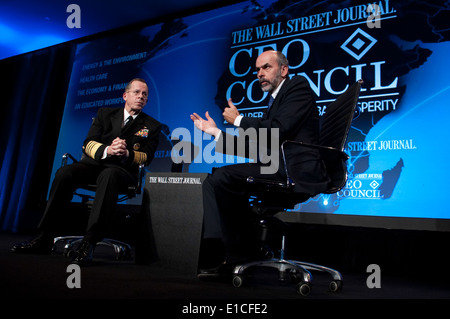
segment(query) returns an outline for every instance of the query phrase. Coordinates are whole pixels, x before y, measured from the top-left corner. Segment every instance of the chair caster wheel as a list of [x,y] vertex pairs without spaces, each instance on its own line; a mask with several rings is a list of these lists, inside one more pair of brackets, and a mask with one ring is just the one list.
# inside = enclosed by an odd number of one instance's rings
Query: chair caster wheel
[[73,249],[73,244],[71,243],[67,243],[64,247],[63,255],[64,257],[68,257],[72,258],[74,255],[75,251]]
[[297,293],[303,296],[308,296],[310,294],[312,287],[311,289],[311,284],[306,282],[302,282],[298,284],[297,285]]
[[342,291],[343,282],[340,280],[334,280],[336,281],[331,281],[329,285],[329,288],[331,292],[338,292]]
[[74,257],[76,252],[72,249],[65,249],[63,255],[65,257],[71,258]]
[[234,287],[238,288],[242,286],[244,282],[243,277],[239,275],[235,275],[233,278],[232,283]]

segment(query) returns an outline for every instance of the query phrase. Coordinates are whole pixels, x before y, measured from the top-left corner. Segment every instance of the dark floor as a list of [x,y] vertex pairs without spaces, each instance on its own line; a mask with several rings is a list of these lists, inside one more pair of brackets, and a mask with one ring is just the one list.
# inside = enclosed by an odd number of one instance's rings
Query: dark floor
[[161,267],[156,263],[148,265],[140,265],[132,261],[116,261],[113,252],[107,247],[99,248],[96,252],[94,265],[81,269],[81,288],[68,288],[66,282],[71,273],[66,270],[71,261],[60,254],[43,256],[14,254],[8,251],[13,243],[30,238],[26,236],[14,234],[0,234],[0,285],[1,299],[3,303],[16,302],[27,299],[44,301],[57,300],[105,300],[111,303],[136,300],[146,307],[149,305],[166,310],[173,314],[182,314],[189,306],[214,305],[221,309],[222,315],[227,314],[225,307],[231,303],[246,307],[250,303],[261,303],[269,305],[271,310],[280,315],[280,309],[296,308],[303,302],[317,300],[342,301],[341,305],[347,304],[343,300],[413,300],[450,299],[450,287],[448,279],[440,280],[435,276],[428,280],[426,274],[434,269],[418,269],[416,278],[381,274],[381,288],[368,289],[366,282],[369,273],[341,271],[344,278],[344,287],[341,293],[332,293],[328,291],[329,278],[323,273],[313,273],[314,280],[311,295],[304,297],[298,295],[292,282],[281,283],[276,279],[276,275],[269,270],[258,272],[252,280],[245,286],[238,288],[233,287],[231,282],[213,282],[201,281],[191,274],[181,274],[167,267]]

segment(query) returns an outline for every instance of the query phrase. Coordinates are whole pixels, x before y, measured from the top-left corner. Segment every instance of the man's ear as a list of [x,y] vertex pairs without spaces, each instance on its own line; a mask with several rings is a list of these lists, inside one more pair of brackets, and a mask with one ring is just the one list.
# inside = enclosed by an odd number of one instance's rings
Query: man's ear
[[288,76],[289,67],[286,65],[282,65],[281,68],[281,75],[284,79],[285,78]]

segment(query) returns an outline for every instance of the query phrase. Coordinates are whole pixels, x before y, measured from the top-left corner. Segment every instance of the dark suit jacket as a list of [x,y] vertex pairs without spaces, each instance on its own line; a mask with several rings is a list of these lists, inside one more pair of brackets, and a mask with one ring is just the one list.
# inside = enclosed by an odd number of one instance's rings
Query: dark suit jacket
[[[136,173],[140,164],[148,165],[152,160],[159,141],[159,135],[161,128],[161,124],[156,120],[150,116],[141,112],[124,130],[122,128],[124,108],[100,108],[83,144],[83,153],[87,156],[83,156],[81,161],[95,165],[102,164],[108,166],[114,166],[121,167],[132,173]],[[103,153],[105,149],[117,137],[125,139],[130,155],[125,161],[117,156],[112,156],[102,160]]]
[[[303,76],[296,76],[291,79],[287,78],[283,84],[274,101],[269,111],[261,118],[244,117],[240,123],[240,127],[245,130],[252,128],[258,129],[267,128],[269,133],[271,128],[279,128],[279,145],[286,140],[290,140],[301,141],[305,143],[318,144],[319,138],[319,125],[318,112],[313,94],[308,82]],[[313,195],[320,193],[326,190],[329,180],[319,154],[317,150],[302,147],[287,150],[287,163],[289,176],[295,181],[295,190]],[[233,143],[237,144],[236,138],[227,134],[222,134],[223,140],[217,143],[224,143],[225,146],[230,143],[228,139],[234,139]],[[285,176],[285,171],[280,151],[280,159],[278,175]]]

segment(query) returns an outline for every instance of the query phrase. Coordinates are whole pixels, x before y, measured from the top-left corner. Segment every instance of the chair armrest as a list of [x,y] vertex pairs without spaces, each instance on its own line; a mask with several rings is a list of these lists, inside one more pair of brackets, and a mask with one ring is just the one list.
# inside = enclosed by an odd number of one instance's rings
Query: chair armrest
[[282,160],[283,158],[285,172],[287,177],[286,182],[277,181],[265,179],[256,179],[251,176],[247,178],[247,183],[253,184],[259,186],[263,186],[267,188],[271,188],[288,189],[292,188],[295,184],[293,180],[290,177],[287,169],[287,165],[285,153],[285,144],[289,143],[311,148],[318,149],[322,152],[328,152],[341,159],[345,161],[350,157],[345,153],[340,150],[335,148],[318,145],[305,143],[303,142],[291,140],[286,140],[281,144]]
[[268,188],[276,187],[277,188],[287,188],[290,186],[280,181],[269,180],[265,179],[255,179],[254,177],[250,176],[246,179],[247,183],[256,185],[265,186]]
[[343,160],[348,160],[349,156],[344,152],[338,149],[331,147],[319,145],[300,142],[300,141],[287,140],[282,143],[281,147],[283,159],[285,159],[285,157],[284,148],[285,144],[290,143],[300,145],[306,147],[318,149],[321,151],[331,153],[339,157]]
[[142,188],[142,182],[144,177],[145,169],[145,165],[140,163],[138,173],[138,178],[136,188],[136,194],[141,194]]
[[67,165],[67,162],[69,158],[75,163],[79,161],[77,160],[69,153],[64,153],[62,156],[62,161],[61,166],[63,166]]
[[344,161],[347,161],[349,157],[346,153],[338,149],[331,147],[324,146],[315,144],[303,143],[305,142],[291,140],[287,140],[282,143],[281,147],[282,157],[284,165],[284,167],[287,178],[286,184],[289,186],[294,184],[293,180],[290,177],[288,171],[288,166],[286,161],[285,146],[287,144],[296,144],[300,146],[309,148],[318,149],[321,153],[322,156],[324,153],[328,153],[335,157]]

